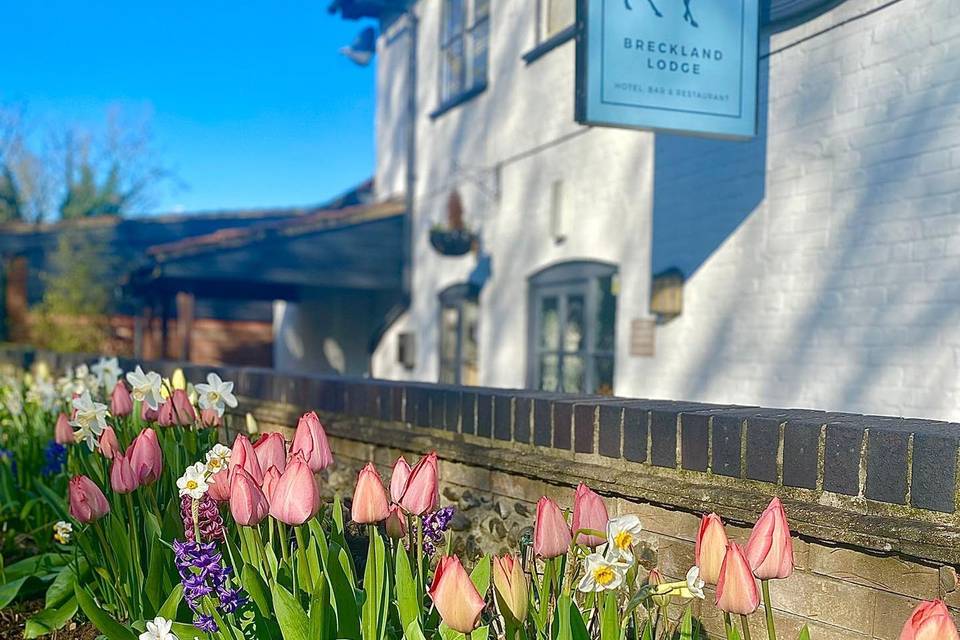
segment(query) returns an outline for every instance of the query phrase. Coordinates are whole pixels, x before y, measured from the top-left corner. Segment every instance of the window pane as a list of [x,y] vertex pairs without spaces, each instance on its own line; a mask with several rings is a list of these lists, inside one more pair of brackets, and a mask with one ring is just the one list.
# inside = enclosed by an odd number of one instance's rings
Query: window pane
[[585,315],[584,311],[585,301],[583,295],[570,295],[567,299],[567,314],[563,338],[563,350],[569,352],[578,352],[584,350],[584,319]]
[[539,370],[540,377],[538,385],[540,390],[551,391],[557,391],[559,380],[559,356],[556,354],[547,354],[540,357]]
[[539,326],[540,344],[541,348],[547,350],[559,350],[559,339],[560,333],[558,299],[552,296],[542,298],[539,316],[540,328]]
[[464,91],[465,76],[464,51],[464,44],[463,37],[461,36],[449,43],[443,52],[442,96],[444,100],[457,96]]
[[599,278],[599,299],[597,311],[596,334],[596,350],[613,352],[615,348],[615,324],[617,299],[613,289],[613,277],[608,277]]
[[546,8],[544,19],[544,39],[549,38],[554,35],[573,24],[575,20],[575,0],[543,0]]
[[475,0],[474,22],[489,16],[490,10],[490,0]]
[[440,343],[441,349],[440,354],[441,360],[449,362],[455,361],[457,356],[457,338],[459,314],[457,308],[453,307],[447,307],[442,310],[441,340]]
[[445,21],[444,21],[442,37],[445,43],[454,37],[460,35],[464,31],[465,15],[465,0],[447,0],[444,15]]
[[563,360],[563,366],[562,370],[563,378],[563,392],[568,393],[578,393],[584,391],[584,364],[582,356],[564,355]]
[[486,20],[476,25],[472,32],[473,44],[473,50],[471,86],[476,86],[483,83],[487,79],[488,65],[489,35],[489,20]]
[[457,384],[455,368],[449,363],[441,362],[439,381],[442,384]]
[[601,395],[613,395],[614,358],[605,356],[595,358],[596,376],[596,387],[593,391]]

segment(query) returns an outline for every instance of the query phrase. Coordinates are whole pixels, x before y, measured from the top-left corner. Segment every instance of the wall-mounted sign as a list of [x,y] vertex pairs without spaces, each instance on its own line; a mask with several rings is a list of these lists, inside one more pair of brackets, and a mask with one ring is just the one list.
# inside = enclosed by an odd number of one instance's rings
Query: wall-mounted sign
[[751,137],[756,134],[757,103],[759,0],[578,0],[579,35],[577,46],[577,122],[594,125],[654,129],[737,138]]

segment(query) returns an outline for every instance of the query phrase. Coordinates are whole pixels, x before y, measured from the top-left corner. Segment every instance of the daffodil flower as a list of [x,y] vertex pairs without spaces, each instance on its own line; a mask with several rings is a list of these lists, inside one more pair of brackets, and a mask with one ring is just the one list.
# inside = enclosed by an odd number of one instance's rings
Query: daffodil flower
[[607,590],[616,590],[624,583],[625,575],[631,564],[613,560],[600,553],[592,553],[584,558],[584,575],[577,587],[580,592],[595,592]]
[[84,440],[91,451],[96,448],[98,439],[106,425],[107,405],[92,401],[89,391],[84,391],[82,395],[72,400],[72,405],[75,411],[74,418],[69,424],[77,429],[76,434],[77,441]]
[[73,529],[73,525],[71,523],[64,521],[59,521],[53,525],[54,533],[54,539],[61,544],[68,544],[70,541]]
[[205,455],[206,463],[207,472],[212,475],[220,471],[229,465],[230,458],[232,453],[230,449],[223,445],[218,443]]
[[114,387],[122,373],[117,357],[109,358],[102,357],[90,368],[96,377],[99,386],[109,391]]
[[146,631],[139,635],[139,640],[178,640],[177,636],[172,633],[172,622],[162,617],[158,616],[154,620],[146,622]]
[[214,409],[221,418],[224,414],[226,406],[236,407],[238,403],[236,398],[232,392],[234,387],[234,382],[224,382],[216,373],[210,372],[207,377],[207,384],[200,383],[195,386],[198,397],[198,402],[201,409]]
[[138,365],[134,372],[127,372],[126,378],[132,388],[131,394],[134,399],[145,404],[150,408],[154,410],[158,409],[161,397],[161,376],[155,372],[144,373],[141,367]]
[[704,580],[700,576],[700,571],[697,566],[693,566],[688,571],[684,581],[680,581],[671,583],[665,583],[657,586],[654,592],[657,595],[675,594],[682,598],[695,598],[704,599],[704,595],[703,588],[705,584]]
[[198,462],[187,468],[183,476],[177,480],[177,486],[181,497],[187,495],[196,500],[201,499],[206,492],[209,486],[207,479],[207,465],[202,462]]
[[636,515],[630,514],[611,519],[607,524],[607,555],[614,560],[621,560],[632,564],[633,558],[633,548],[639,541],[639,536],[642,531],[642,524]]

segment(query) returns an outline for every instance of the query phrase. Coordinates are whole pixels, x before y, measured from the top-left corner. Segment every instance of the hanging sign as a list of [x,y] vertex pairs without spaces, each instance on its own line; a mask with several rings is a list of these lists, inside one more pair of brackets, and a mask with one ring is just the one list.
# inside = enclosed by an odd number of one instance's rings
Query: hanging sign
[[649,129],[744,139],[756,135],[757,104],[759,0],[579,0],[578,5],[579,34],[577,44],[577,122],[593,125]]

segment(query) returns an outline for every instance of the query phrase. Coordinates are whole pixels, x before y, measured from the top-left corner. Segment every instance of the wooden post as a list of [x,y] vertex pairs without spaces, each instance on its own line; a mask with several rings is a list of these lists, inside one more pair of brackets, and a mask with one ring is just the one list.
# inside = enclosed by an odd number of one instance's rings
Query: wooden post
[[180,292],[176,294],[177,317],[177,331],[179,347],[179,358],[184,361],[190,361],[190,344],[193,328],[195,297],[192,293],[186,292]]

